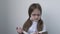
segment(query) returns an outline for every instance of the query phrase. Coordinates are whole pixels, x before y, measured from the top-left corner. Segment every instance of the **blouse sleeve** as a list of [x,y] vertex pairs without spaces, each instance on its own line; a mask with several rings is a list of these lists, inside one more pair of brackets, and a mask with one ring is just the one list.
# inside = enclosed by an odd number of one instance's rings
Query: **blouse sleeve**
[[41,33],[46,32],[46,26],[47,25],[43,24],[43,30],[37,33]]

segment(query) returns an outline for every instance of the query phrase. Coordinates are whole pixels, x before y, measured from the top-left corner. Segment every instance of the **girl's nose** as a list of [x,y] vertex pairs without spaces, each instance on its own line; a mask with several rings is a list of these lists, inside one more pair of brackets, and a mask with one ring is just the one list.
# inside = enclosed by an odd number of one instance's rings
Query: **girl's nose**
[[35,19],[38,19],[38,16],[35,16]]

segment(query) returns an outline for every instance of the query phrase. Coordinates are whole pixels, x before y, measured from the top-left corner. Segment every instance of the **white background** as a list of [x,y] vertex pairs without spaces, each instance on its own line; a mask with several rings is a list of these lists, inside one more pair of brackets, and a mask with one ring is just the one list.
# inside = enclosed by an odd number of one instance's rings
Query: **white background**
[[22,28],[22,26],[27,19],[28,17],[28,10],[29,6],[33,3],[38,3],[42,6],[42,10],[43,14],[42,12],[42,18],[47,27],[48,34],[60,34],[60,0],[0,0],[0,34],[18,34],[16,31],[16,27],[19,26],[21,26]]

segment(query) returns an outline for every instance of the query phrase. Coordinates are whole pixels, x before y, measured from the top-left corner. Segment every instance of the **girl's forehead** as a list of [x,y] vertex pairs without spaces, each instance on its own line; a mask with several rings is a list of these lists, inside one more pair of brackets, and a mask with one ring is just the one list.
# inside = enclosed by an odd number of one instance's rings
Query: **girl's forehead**
[[40,10],[38,9],[34,9],[32,13],[33,14],[40,14]]

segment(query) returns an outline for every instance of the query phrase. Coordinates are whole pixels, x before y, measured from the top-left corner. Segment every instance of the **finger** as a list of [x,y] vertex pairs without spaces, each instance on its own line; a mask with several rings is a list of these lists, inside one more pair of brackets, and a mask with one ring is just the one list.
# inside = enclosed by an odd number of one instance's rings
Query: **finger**
[[15,28],[18,29],[18,27]]

